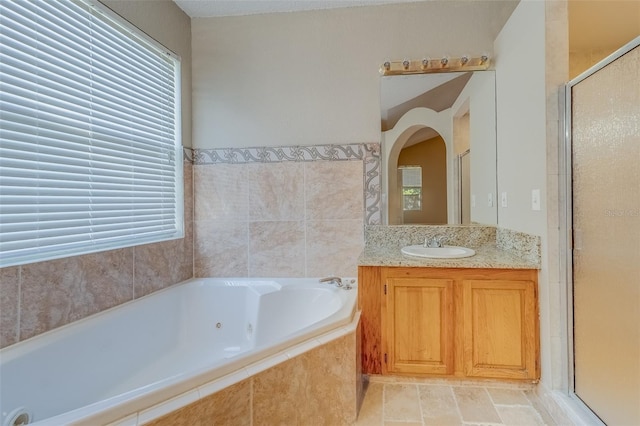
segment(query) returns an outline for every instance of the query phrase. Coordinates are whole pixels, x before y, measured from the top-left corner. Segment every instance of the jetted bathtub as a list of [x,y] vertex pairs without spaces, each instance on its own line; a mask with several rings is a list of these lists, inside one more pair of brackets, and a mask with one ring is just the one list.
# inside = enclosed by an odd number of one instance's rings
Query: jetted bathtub
[[354,279],[350,290],[309,278],[264,279],[250,278],[216,279],[206,278],[190,280],[0,350],[0,426],[12,426],[27,420],[36,425],[99,424],[108,423],[153,406],[219,379],[296,345],[321,342],[317,337],[356,322],[357,287]]

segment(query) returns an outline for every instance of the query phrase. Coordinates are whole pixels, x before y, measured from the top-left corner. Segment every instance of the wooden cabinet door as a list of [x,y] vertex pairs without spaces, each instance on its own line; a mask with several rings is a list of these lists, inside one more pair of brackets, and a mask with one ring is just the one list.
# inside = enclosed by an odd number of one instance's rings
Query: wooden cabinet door
[[537,326],[535,288],[533,281],[485,280],[463,280],[464,344],[464,361],[465,375],[471,377],[505,378],[516,379],[537,378]]
[[453,280],[412,277],[405,278],[389,278],[385,279],[386,291],[382,302],[383,340],[386,361],[383,365],[383,373],[418,374],[452,374],[453,370]]

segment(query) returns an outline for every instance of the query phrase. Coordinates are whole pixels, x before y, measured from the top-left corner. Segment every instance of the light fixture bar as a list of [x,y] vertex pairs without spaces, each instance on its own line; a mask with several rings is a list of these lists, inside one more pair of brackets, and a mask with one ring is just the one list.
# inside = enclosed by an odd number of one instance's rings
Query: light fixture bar
[[471,71],[486,70],[490,64],[490,59],[486,54],[478,57],[463,56],[454,58],[449,57],[435,58],[425,58],[421,60],[413,60],[405,59],[401,61],[387,61],[383,63],[380,69],[380,73],[384,76],[417,74],[460,71]]

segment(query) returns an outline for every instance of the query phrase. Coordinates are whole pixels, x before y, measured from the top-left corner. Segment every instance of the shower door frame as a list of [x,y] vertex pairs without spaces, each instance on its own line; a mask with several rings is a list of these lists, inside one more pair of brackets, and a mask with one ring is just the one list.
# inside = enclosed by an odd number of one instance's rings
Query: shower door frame
[[574,246],[573,223],[572,158],[572,88],[579,83],[634,49],[640,46],[640,37],[637,37],[565,84],[560,103],[564,105],[564,133],[563,141],[559,145],[559,162],[560,172],[559,179],[560,243],[560,272],[564,279],[565,290],[563,303],[566,307],[562,320],[566,325],[567,345],[564,349],[563,357],[566,362],[566,381],[568,395],[582,414],[593,424],[605,425],[595,412],[590,409],[575,392],[574,345],[574,324],[573,317],[574,313],[573,296],[573,252]]

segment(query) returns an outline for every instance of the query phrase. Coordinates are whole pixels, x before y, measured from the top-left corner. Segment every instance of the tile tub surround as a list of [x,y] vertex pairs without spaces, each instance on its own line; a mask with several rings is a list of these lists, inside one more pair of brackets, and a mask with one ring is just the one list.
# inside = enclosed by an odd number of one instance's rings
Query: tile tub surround
[[379,161],[377,144],[354,144],[301,147],[193,150],[195,193],[194,229],[195,237],[194,271],[196,277],[240,276],[285,277],[310,277],[331,275],[354,276],[357,270],[357,257],[364,245],[363,228],[364,223],[375,223],[379,214]]
[[356,144],[335,144],[308,146],[263,147],[243,148],[195,149],[184,150],[186,158],[195,165],[214,164],[263,164],[288,163],[292,162],[301,163],[320,161],[360,161],[363,165],[362,169],[363,197],[365,201],[364,216],[364,223],[368,225],[381,224],[381,182],[380,143],[360,143]]
[[[523,233],[511,231],[505,232],[493,226],[427,225],[398,225],[394,226],[366,226],[365,231],[366,245],[358,261],[360,266],[394,266],[480,268],[524,269],[540,269],[540,238]],[[462,246],[473,248],[477,254],[471,257],[456,259],[433,259],[404,256],[399,250],[406,245],[421,244],[425,238],[431,238],[437,235],[445,235],[445,244]],[[496,239],[499,234],[503,241],[499,244]]]
[[67,324],[193,277],[193,223],[192,218],[193,194],[192,165],[185,161],[184,168],[185,215],[185,238],[157,243],[5,268],[0,269],[0,347],[4,347]]
[[143,412],[114,423],[121,426],[143,424],[150,426],[211,425],[215,424],[234,425],[269,425],[273,424],[300,425],[308,424],[351,425],[355,423],[358,402],[362,397],[362,379],[358,365],[357,339],[359,328],[351,332],[305,352],[289,354],[289,358],[275,365],[271,365],[250,377],[237,381],[224,389],[208,392],[206,386],[199,388],[200,398],[190,404],[156,418],[152,418],[152,411]]

